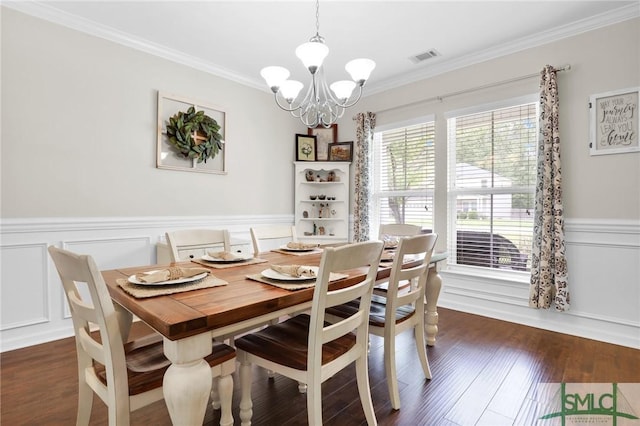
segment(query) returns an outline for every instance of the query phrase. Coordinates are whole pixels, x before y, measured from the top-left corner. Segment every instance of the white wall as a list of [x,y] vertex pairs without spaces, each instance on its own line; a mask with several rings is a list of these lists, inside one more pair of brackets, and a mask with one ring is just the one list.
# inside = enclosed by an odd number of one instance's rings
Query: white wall
[[[293,208],[293,186],[294,134],[305,132],[304,126],[277,108],[269,94],[163,59],[2,7],[2,199],[1,214],[3,218],[49,217],[159,216],[224,215],[253,213],[272,214],[292,213]],[[156,169],[157,90],[204,101],[222,108],[227,113],[226,154],[228,175],[219,175]],[[266,182],[272,190],[255,190],[257,184],[261,189]]]
[[[294,134],[306,131],[274,105],[270,95],[221,78],[16,12],[2,7],[1,242],[1,351],[71,335],[71,327],[59,283],[45,250],[49,243],[94,255],[101,268],[123,267],[155,261],[154,246],[166,230],[194,226],[228,227],[237,238],[247,238],[249,225],[270,222],[293,223],[293,184]],[[588,145],[588,95],[640,84],[639,56],[640,21],[636,19],[367,97],[358,104],[357,110],[378,112],[378,125],[433,113],[437,119],[436,170],[435,230],[440,234],[439,249],[446,248],[446,124],[442,115],[449,110],[537,92],[537,78],[435,102],[402,107],[423,99],[537,72],[547,63],[558,66],[571,63],[572,71],[560,74],[561,132],[570,281],[573,301],[571,312],[563,314],[526,308],[527,284],[445,272],[440,305],[640,348],[640,153],[590,157]],[[227,176],[155,169],[156,90],[202,99],[224,108],[227,114]],[[341,141],[354,140],[353,111],[339,123]]]

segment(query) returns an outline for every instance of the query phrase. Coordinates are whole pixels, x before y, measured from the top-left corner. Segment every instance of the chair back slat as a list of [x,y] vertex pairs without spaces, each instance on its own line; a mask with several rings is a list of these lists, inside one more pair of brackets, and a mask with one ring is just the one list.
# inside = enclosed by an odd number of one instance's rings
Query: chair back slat
[[189,229],[185,230],[181,230],[166,232],[165,237],[171,253],[172,262],[187,260],[191,257],[199,257],[206,254],[209,251],[229,251],[231,246],[230,241],[230,235],[227,229]]
[[96,341],[85,328],[76,331],[77,339],[85,353],[93,359],[103,365],[107,362],[105,355],[105,350],[104,346]]
[[83,300],[78,296],[79,292],[68,292],[67,295],[67,300],[70,306],[70,308],[76,315],[80,319],[92,324],[98,324],[98,316],[96,310],[93,305],[89,305]]
[[363,311],[358,311],[351,316],[340,321],[324,327],[322,331],[322,343],[327,343],[347,334],[358,328],[363,322],[367,322],[368,317],[365,317]]

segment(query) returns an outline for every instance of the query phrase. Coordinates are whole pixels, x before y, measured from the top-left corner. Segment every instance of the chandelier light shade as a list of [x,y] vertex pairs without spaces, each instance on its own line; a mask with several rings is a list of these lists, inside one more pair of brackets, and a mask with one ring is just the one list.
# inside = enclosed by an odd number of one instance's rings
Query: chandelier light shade
[[299,95],[304,87],[303,83],[293,80],[288,80],[290,73],[287,69],[279,66],[269,66],[262,69],[261,74],[269,87],[274,94],[276,103],[280,108],[291,113],[295,117],[299,118],[307,127],[312,128],[320,126],[329,127],[343,116],[345,109],[354,105],[359,101],[364,86],[375,66],[375,62],[370,59],[361,58],[349,61],[345,67],[353,81],[344,80],[335,82],[328,86],[325,79],[322,65],[329,52],[329,48],[324,42],[324,38],[319,35],[319,0],[316,0],[316,34],[309,41],[298,46],[295,53],[309,72],[311,79],[310,84],[305,95],[299,100]]

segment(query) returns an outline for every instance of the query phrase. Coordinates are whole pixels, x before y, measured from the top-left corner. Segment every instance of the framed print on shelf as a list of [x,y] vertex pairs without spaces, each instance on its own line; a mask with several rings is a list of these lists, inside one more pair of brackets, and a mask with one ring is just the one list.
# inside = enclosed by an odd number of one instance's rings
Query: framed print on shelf
[[308,129],[308,135],[314,135],[317,137],[316,156],[316,161],[328,161],[328,144],[337,142],[337,124],[333,124],[327,128],[321,125],[317,127]]
[[352,141],[346,142],[330,143],[328,146],[329,154],[328,161],[346,161],[351,162],[353,157],[353,142]]
[[639,134],[640,128],[640,119],[638,113],[640,87],[625,89],[597,94],[590,96],[590,154],[595,155],[640,152]]
[[316,148],[317,140],[316,136],[300,134],[296,134],[296,161],[316,161]]

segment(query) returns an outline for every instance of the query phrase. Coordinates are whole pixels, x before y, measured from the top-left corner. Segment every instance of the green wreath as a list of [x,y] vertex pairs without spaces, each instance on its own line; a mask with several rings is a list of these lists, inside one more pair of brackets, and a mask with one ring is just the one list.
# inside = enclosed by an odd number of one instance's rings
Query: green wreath
[[204,111],[196,111],[192,105],[186,112],[179,112],[170,118],[166,126],[169,143],[185,158],[197,159],[197,163],[206,162],[208,158],[214,158],[223,148],[222,136],[219,132],[220,126],[214,119],[204,114]]

